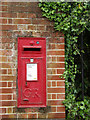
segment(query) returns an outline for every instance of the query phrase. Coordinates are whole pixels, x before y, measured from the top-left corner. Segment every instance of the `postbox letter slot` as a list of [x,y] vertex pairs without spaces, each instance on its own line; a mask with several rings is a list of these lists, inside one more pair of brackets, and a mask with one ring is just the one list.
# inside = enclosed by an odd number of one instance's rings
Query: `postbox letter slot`
[[24,48],[24,51],[40,51],[42,49],[40,48]]
[[41,48],[43,47],[39,46],[23,46],[23,50],[26,51],[41,51]]

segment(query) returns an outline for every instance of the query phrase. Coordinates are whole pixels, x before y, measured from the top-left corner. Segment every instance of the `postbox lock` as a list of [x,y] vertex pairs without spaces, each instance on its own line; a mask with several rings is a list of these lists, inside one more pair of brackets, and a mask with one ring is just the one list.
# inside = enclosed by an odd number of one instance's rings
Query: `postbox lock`
[[39,44],[39,41],[35,42],[38,44]]

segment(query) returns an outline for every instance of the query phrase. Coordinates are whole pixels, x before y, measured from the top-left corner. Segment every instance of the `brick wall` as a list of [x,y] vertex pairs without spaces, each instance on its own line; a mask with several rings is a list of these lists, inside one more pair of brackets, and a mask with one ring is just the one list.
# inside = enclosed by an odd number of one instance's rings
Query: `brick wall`
[[[56,118],[60,118],[64,119],[65,117],[65,108],[62,102],[65,98],[65,80],[62,78],[60,78],[60,75],[62,75],[65,69],[64,62],[64,35],[60,32],[55,32],[54,28],[53,27],[53,22],[51,22],[47,19],[43,17],[42,16],[40,8],[38,7],[38,3],[20,2],[3,2],[1,3],[0,4],[0,32],[0,68],[1,66],[0,73],[0,113],[0,117],[5,118]],[[47,107],[45,108],[26,108],[18,109],[17,106],[17,88],[16,84],[18,80],[17,79],[17,37],[31,37],[29,36],[38,37],[45,37],[47,42],[47,93]]]

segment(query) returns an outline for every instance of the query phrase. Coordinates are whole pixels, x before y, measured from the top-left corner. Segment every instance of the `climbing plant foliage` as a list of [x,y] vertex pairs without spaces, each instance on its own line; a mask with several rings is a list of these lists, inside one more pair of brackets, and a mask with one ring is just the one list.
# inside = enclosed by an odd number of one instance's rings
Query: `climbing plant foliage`
[[84,101],[80,101],[79,97],[77,97],[77,90],[75,84],[76,75],[77,75],[79,71],[77,68],[77,64],[75,64],[75,56],[80,55],[81,55],[81,52],[84,52],[78,49],[78,45],[77,44],[79,35],[86,29],[90,30],[89,25],[89,7],[87,2],[84,3],[80,2],[44,2],[40,2],[39,5],[42,11],[42,15],[47,18],[51,21],[54,21],[54,27],[56,31],[61,31],[64,33],[65,37],[65,71],[63,75],[64,79],[65,77],[66,93],[66,98],[64,102],[63,102],[66,108],[67,118],[69,120],[88,120],[89,118],[89,100],[85,98]]

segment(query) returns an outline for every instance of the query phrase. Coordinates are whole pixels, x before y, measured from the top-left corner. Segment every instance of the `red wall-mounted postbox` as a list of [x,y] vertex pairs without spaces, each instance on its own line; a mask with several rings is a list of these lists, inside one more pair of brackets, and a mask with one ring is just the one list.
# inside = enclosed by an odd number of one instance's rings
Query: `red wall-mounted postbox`
[[18,107],[45,107],[46,105],[46,39],[44,38],[27,38],[19,37],[18,40]]

